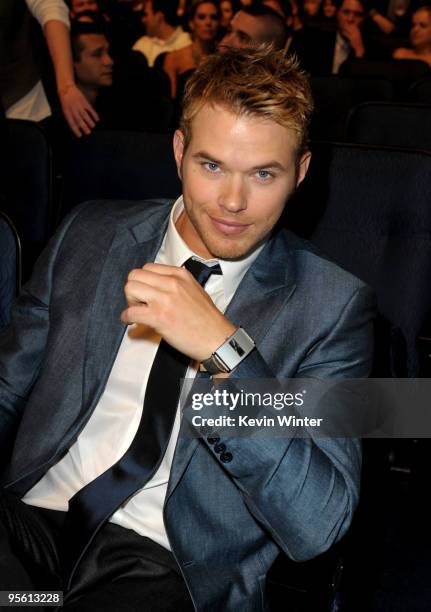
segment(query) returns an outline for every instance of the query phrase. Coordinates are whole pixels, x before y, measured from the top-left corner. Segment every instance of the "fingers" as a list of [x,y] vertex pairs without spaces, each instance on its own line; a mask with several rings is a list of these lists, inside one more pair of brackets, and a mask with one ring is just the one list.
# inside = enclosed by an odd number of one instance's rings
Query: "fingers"
[[64,111],[63,110],[65,118],[70,128],[76,137],[79,138],[81,137],[81,132],[78,127],[78,126],[75,121],[71,114],[71,113]]
[[188,277],[189,274],[187,270],[183,267],[172,266],[163,264],[152,263],[148,263],[143,266],[142,270],[151,272],[162,275],[171,276]]
[[99,119],[98,114],[89,103],[81,91],[75,86],[68,89],[61,97],[62,109],[67,122],[73,133],[79,138],[84,134],[89,135]]
[[86,124],[88,128],[93,129],[96,125],[96,124],[92,117],[90,113],[87,109],[83,109],[81,113],[81,118]]
[[155,300],[155,294],[160,292],[152,287],[141,282],[129,279],[126,284],[124,290],[128,307],[121,313],[120,318],[126,324],[139,322],[143,323],[146,322],[145,317],[147,316],[145,311],[149,309],[149,304]]
[[88,103],[88,105],[86,108],[87,111],[92,118],[94,122],[98,122],[99,120],[100,119],[98,114],[94,108]]
[[197,285],[199,292],[203,291],[186,269],[173,266],[152,263],[146,265],[142,268],[130,270],[124,289],[128,307],[121,315],[121,320],[126,323],[144,323],[150,325],[154,323],[153,318],[158,317],[159,323],[164,320],[168,312],[172,309],[176,310],[179,304],[190,298],[190,288],[187,284],[190,280]]
[[[132,270],[128,275],[124,290],[128,303],[146,302],[151,301],[161,303],[168,300],[170,297],[174,299],[182,293],[184,293],[184,284],[180,277],[190,273],[175,267],[160,265],[155,266],[151,264],[152,270],[146,267]],[[160,270],[160,273],[154,270]]]

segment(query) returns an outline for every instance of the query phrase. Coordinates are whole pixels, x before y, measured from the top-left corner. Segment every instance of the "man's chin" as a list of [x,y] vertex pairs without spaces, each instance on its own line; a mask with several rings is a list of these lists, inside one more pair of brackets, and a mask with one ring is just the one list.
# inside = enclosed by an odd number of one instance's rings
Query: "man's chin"
[[252,244],[246,244],[242,244],[214,245],[206,245],[208,249],[212,254],[214,258],[224,260],[238,260],[243,258],[250,254],[258,245]]

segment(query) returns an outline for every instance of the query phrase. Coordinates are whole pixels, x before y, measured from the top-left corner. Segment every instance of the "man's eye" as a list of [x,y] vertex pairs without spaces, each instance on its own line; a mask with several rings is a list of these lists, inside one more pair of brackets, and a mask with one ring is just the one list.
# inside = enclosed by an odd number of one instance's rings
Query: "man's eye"
[[211,162],[205,162],[203,165],[209,172],[214,173],[218,171],[219,169],[219,168],[218,164]]
[[273,176],[269,171],[265,170],[258,170],[257,173],[258,178],[262,180],[267,180],[273,177]]

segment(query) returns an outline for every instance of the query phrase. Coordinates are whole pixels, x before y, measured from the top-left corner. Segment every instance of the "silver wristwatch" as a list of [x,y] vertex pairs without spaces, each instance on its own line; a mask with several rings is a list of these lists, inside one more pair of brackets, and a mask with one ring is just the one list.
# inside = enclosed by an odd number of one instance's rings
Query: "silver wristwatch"
[[205,371],[212,375],[220,373],[229,373],[254,350],[255,346],[254,340],[249,336],[243,328],[239,327],[208,359],[202,361],[200,365],[200,371]]

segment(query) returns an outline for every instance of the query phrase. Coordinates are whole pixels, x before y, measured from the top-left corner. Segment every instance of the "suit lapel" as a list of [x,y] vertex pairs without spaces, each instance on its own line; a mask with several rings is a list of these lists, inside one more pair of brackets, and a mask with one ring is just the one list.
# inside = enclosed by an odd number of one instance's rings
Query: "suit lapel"
[[[295,289],[295,277],[294,260],[291,255],[286,231],[269,240],[262,252],[246,274],[230,303],[225,313],[228,319],[238,326],[242,326],[253,338],[258,346],[271,328],[274,320],[293,294]],[[166,499],[172,494],[197,447],[199,440],[191,436],[188,423],[183,420],[181,426],[172,466]],[[192,387],[189,396],[194,392]]]
[[124,286],[130,269],[143,266],[146,262],[154,261],[165,233],[167,221],[165,213],[161,220],[159,215],[155,215],[157,221],[153,224],[150,219],[131,228],[123,227],[117,230],[106,257],[100,276],[90,316],[86,342],[83,393],[83,407],[84,413],[94,408],[102,393],[111,370],[127,326],[121,322],[120,315],[126,305]]

